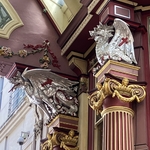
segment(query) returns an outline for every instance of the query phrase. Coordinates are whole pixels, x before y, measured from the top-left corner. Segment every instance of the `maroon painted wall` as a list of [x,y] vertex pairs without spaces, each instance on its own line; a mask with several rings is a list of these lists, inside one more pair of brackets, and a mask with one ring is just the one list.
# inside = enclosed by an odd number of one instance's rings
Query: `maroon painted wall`
[[[150,97],[150,92],[149,94],[150,88],[150,73],[149,58],[148,39],[148,32],[144,32],[135,31],[134,34],[134,43],[136,56],[138,64],[140,67],[138,79],[140,81],[145,81],[147,82],[146,91],[147,95],[144,101],[140,103],[133,103],[133,109],[135,113],[134,118],[134,128],[135,138],[134,136],[135,145],[136,149],[148,149],[146,148],[150,147],[150,120],[149,122],[150,114],[150,101],[149,103]],[[146,12],[138,11],[139,12],[135,12],[135,21],[138,22],[148,30],[147,17],[150,16],[150,12]]]
[[[16,11],[18,13],[24,24],[25,25],[13,31],[8,40],[0,38],[0,46],[3,46],[10,47],[13,52],[17,52],[18,50],[23,49],[23,44],[31,44],[35,45],[40,44],[45,40],[49,40],[50,42],[50,47],[52,52],[56,55],[60,65],[61,65],[60,70],[57,68],[50,65],[50,68],[54,71],[58,72],[61,71],[61,72],[66,74],[75,75],[73,71],[68,67],[68,61],[60,55],[61,51],[60,47],[57,43],[57,40],[59,36],[52,25],[48,18],[42,11],[42,9],[38,2],[39,1],[33,0],[22,1],[10,0],[10,2]],[[38,67],[40,66],[39,59],[43,57],[43,53],[38,53],[38,54],[27,56],[29,57],[23,58],[15,56],[11,58],[7,59],[0,56],[0,61],[4,61],[13,63],[16,62]]]
[[147,141],[149,149],[150,147],[150,91],[149,93],[150,89],[150,61],[149,63],[150,59],[150,48],[148,46],[149,39],[148,38],[148,33],[149,35],[148,28],[148,17],[150,17],[150,11],[146,11],[148,12],[143,12],[142,15],[142,19],[143,25],[145,25],[147,29],[147,33],[143,35],[143,39],[142,39],[144,50],[144,63],[143,67],[145,71],[145,81],[147,82],[146,93],[147,91],[146,102],[145,100],[146,106],[146,114],[145,118],[146,116],[147,130]]

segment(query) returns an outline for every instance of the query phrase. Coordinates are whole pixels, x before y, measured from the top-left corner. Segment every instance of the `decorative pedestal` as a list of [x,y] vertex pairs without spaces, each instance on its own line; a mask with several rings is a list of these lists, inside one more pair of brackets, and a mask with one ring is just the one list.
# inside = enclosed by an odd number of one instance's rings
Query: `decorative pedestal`
[[78,134],[77,130],[78,124],[78,118],[65,115],[60,114],[47,126],[49,127],[49,131],[47,135],[47,139],[43,140],[41,145],[42,149],[43,150],[77,150],[80,148],[77,146],[78,140]]
[[139,67],[133,66],[125,63],[109,60],[97,73],[95,76],[97,79],[97,90],[89,96],[89,104],[91,108],[95,110],[97,114],[101,113],[103,120],[103,149],[101,150],[134,150],[133,126],[133,119],[134,113],[132,109],[131,108],[131,102],[135,100],[138,102],[140,102],[144,100],[146,94],[144,86],[145,86],[145,83],[138,83],[137,80],[138,73]]
[[108,73],[109,73],[117,77],[126,78],[128,78],[130,80],[137,81],[138,73],[138,69],[139,71],[140,67],[131,65],[126,63],[119,62],[112,60],[108,60],[104,66],[96,73],[95,77],[97,78],[98,82],[100,82],[104,81],[105,77],[105,74]]
[[77,131],[78,127],[78,118],[70,116],[59,114],[59,115],[55,117],[51,123],[47,125],[49,128],[49,132],[50,134],[53,133],[53,128],[56,127],[62,128],[70,130],[74,130]]

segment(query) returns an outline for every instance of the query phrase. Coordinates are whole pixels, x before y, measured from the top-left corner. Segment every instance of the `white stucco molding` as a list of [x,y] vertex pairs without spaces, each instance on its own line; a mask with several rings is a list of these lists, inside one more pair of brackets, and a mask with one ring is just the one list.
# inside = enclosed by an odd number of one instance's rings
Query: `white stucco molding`
[[[8,0],[0,0],[1,5],[2,4],[6,11],[9,15],[11,18],[11,20],[6,23],[1,29],[0,27],[0,37],[3,38],[9,39],[10,35],[15,29],[24,25],[22,21],[15,10],[14,9]],[[6,15],[4,14],[2,14],[2,10],[0,10],[1,15],[4,16]]]
[[18,124],[22,121],[29,110],[33,108],[29,107],[28,103],[27,103],[25,99],[24,101],[21,105],[19,109],[18,108],[17,112],[15,112],[13,116],[9,118],[9,119],[6,123],[0,130],[0,142],[11,133]]

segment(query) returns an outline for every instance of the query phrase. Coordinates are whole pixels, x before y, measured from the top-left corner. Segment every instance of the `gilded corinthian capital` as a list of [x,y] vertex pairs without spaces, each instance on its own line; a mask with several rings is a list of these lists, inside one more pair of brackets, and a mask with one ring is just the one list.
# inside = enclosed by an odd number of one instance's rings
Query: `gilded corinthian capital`
[[139,102],[143,101],[146,95],[145,88],[145,86],[143,86],[136,84],[129,84],[129,80],[127,78],[123,78],[121,83],[118,81],[114,79],[106,78],[103,84],[99,83],[96,84],[97,90],[88,97],[89,101],[89,104],[93,110],[95,110],[97,114],[101,113],[102,109],[103,102],[107,96],[110,96],[115,97],[115,96],[120,100],[124,102],[131,102],[135,100],[138,102]]

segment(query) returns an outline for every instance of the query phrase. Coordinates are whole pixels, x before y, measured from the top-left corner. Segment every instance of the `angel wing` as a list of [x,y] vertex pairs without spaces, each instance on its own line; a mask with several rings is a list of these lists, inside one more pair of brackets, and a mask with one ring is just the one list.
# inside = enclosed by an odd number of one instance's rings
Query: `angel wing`
[[126,56],[127,55],[130,58],[133,63],[137,64],[137,62],[135,58],[134,49],[133,43],[134,41],[132,34],[128,26],[130,26],[127,23],[120,19],[116,18],[115,20],[114,18],[114,22],[113,25],[115,29],[115,34],[112,40],[113,41],[115,41],[120,50],[122,50]]
[[34,86],[39,87],[43,86],[44,87],[46,85],[50,85],[52,87],[62,87],[62,89],[68,91],[66,92],[71,92],[72,91],[72,87],[78,84],[79,83],[75,81],[71,81],[67,78],[65,78],[56,74],[50,71],[52,70],[48,69],[34,69],[30,70],[24,69],[26,70],[22,73],[22,77],[29,80],[33,85]]

